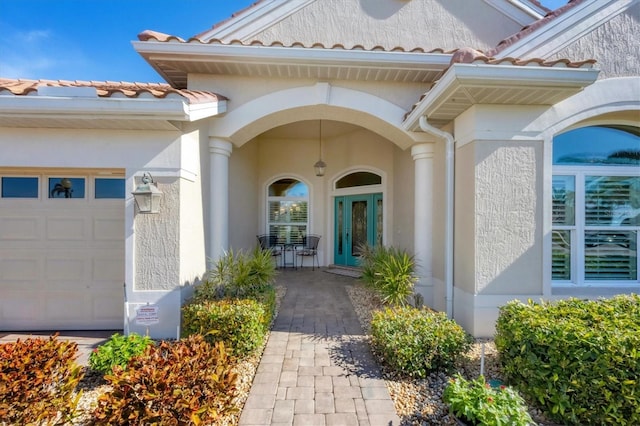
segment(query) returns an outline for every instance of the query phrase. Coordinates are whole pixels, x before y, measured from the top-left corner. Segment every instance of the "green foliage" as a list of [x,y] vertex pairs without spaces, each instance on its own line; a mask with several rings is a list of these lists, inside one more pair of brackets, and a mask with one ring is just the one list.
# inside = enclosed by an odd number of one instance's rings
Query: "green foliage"
[[110,374],[114,366],[126,367],[130,359],[143,353],[148,346],[153,344],[153,340],[147,336],[141,336],[135,333],[126,336],[116,333],[109,340],[99,347],[93,350],[89,357],[89,367],[104,374]]
[[360,247],[360,264],[362,271],[362,278],[365,283],[379,293],[383,302],[389,305],[397,305],[404,306],[412,294],[417,278],[414,272],[415,264],[414,258],[405,251],[394,247],[388,247],[380,245],[373,247],[367,244]]
[[459,418],[465,420],[473,425],[502,426],[527,426],[534,423],[528,412],[527,407],[523,399],[514,389],[504,386],[495,389],[485,382],[484,375],[470,382],[458,374],[451,379],[443,394],[443,401],[450,405],[451,412]]
[[607,300],[589,301],[574,299],[536,304],[512,302],[502,307],[496,326],[497,333],[495,340],[506,377],[516,385],[526,397],[541,404],[550,417],[565,424],[629,425],[640,424],[640,304],[640,295],[624,295]]
[[272,257],[268,251],[257,248],[249,253],[240,250],[235,253],[232,249],[216,262],[210,271],[206,280],[195,289],[194,301],[214,300],[226,297],[243,298],[252,296],[261,293],[264,289],[273,285],[276,272]]
[[200,336],[192,336],[187,339],[172,343],[162,342],[156,346],[148,346],[144,354],[131,360],[126,371],[118,366],[114,367],[113,374],[104,376],[113,389],[102,395],[93,414],[94,421],[99,424],[144,426],[149,424],[186,425],[212,424],[221,416],[236,409],[233,405],[237,395],[236,384],[237,376],[233,371],[233,361],[228,355],[222,343],[211,346]]
[[372,345],[375,351],[382,357],[384,362],[398,372],[410,376],[421,378],[426,377],[429,373],[440,369],[449,370],[454,367],[457,359],[469,349],[473,339],[454,321],[450,319],[443,313],[409,307],[394,307],[373,313],[371,325]]
[[222,341],[228,347],[230,352],[237,356],[244,356],[252,354],[263,345],[274,312],[268,309],[267,304],[251,299],[224,299],[226,300],[205,301],[198,303],[191,303],[182,307],[183,323],[183,336],[194,334],[203,334],[208,342]]
[[81,367],[74,362],[77,352],[76,342],[59,341],[56,334],[48,339],[31,338],[21,341],[0,344],[0,419],[8,424],[64,424],[73,419],[81,393],[75,393],[76,387],[84,375]]
[[182,335],[203,334],[210,343],[222,341],[231,353],[237,356],[250,355],[263,344],[275,313],[276,305],[276,294],[273,285],[275,270],[270,254],[257,248],[249,254],[240,251],[236,252],[230,251],[216,263],[210,272],[208,280],[196,288],[194,298],[182,308]]

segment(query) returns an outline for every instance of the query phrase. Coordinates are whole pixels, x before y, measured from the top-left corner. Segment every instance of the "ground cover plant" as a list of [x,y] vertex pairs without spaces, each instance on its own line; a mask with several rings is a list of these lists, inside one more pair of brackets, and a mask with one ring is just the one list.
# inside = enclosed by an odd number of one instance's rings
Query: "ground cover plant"
[[157,345],[148,346],[142,355],[132,358],[126,370],[118,366],[113,367],[113,373],[104,377],[113,388],[98,399],[98,405],[93,414],[96,424],[145,426],[151,424],[176,425],[197,424],[211,424],[223,415],[235,409],[234,402],[236,395],[236,375],[233,371],[235,360],[229,356],[223,344],[219,342],[214,345],[209,344],[200,336],[196,335],[176,342],[168,342],[164,341]]
[[131,333],[127,336],[117,333],[111,336],[109,340],[92,351],[89,357],[89,365],[91,369],[98,371],[103,374],[109,374],[116,365],[126,369],[126,367],[131,358],[142,354],[148,346],[154,344],[153,340],[148,336],[142,336],[135,333]]
[[29,424],[60,425],[74,418],[80,395],[73,392],[83,376],[82,368],[74,361],[77,355],[77,344],[74,342],[60,341],[55,334],[47,339],[33,338],[0,344],[0,420],[7,424],[24,425]]
[[571,299],[556,302],[532,303],[511,302],[501,308],[496,327],[497,331],[495,341],[506,378],[520,389],[526,397],[541,404],[552,418],[564,424],[631,425],[640,424],[640,295],[623,295],[606,300],[590,301]]
[[533,421],[527,410],[525,402],[515,389],[502,385],[494,387],[487,383],[482,375],[472,380],[467,380],[458,373],[451,379],[443,394],[443,400],[449,405],[452,412],[456,417],[471,425],[514,426],[525,426],[532,425]]

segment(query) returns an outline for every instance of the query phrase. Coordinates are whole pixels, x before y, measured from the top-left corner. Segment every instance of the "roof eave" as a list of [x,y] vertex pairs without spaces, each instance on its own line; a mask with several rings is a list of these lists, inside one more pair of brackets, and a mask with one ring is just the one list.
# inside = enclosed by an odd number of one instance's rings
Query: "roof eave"
[[83,98],[36,96],[6,96],[0,96],[0,117],[43,118],[70,119],[121,120],[138,120],[177,121],[188,122],[210,117],[226,112],[226,101],[190,104],[178,99],[145,99]]
[[[188,70],[180,70],[176,62],[195,63],[238,64],[245,70],[252,67],[269,66],[300,67],[305,66],[334,68],[339,67],[349,67],[361,69],[402,71],[407,72],[443,71],[449,66],[452,53],[392,51],[328,48],[269,46],[253,45],[188,42],[143,41],[133,43],[135,50],[174,87],[181,87],[185,84]],[[163,62],[172,61],[172,67],[163,67]]]
[[[561,66],[550,67],[540,66],[522,66],[483,64],[453,64],[435,85],[404,119],[403,126],[406,131],[420,131],[419,120],[422,115],[433,118],[442,123],[451,121],[471,106],[478,104],[535,105],[552,105],[579,92],[596,81],[599,71],[594,68],[573,68]],[[474,94],[482,91],[482,99]]]

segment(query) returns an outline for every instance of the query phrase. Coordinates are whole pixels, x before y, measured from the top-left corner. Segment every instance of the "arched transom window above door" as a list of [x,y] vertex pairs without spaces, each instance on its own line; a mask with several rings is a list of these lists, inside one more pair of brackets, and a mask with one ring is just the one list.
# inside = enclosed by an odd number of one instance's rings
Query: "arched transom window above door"
[[365,186],[374,185],[379,185],[382,183],[382,179],[380,175],[374,173],[363,171],[359,171],[346,175],[338,180],[335,185],[336,189]]
[[267,222],[268,234],[274,237],[281,243],[292,243],[301,242],[303,238],[307,235],[309,224],[309,193],[308,186],[304,183],[294,178],[280,178],[268,186],[267,209]]

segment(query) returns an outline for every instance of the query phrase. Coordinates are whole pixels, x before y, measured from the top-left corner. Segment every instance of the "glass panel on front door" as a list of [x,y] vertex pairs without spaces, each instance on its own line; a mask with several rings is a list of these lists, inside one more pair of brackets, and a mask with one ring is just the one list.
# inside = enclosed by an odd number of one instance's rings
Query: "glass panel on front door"
[[334,263],[339,265],[358,266],[358,260],[360,253],[360,247],[365,244],[374,245],[382,244],[382,193],[363,194],[335,197],[335,232]]

